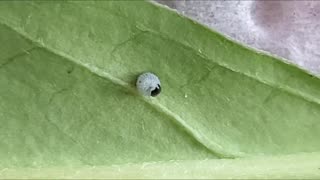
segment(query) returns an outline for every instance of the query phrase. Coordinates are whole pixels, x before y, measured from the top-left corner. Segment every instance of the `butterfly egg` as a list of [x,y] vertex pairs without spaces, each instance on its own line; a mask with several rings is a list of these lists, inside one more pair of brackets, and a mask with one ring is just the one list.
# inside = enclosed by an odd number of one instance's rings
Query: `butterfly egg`
[[158,77],[152,73],[148,72],[140,75],[139,76],[136,83],[136,86],[139,93],[145,96],[150,96],[154,97],[160,94],[161,90],[160,81]]

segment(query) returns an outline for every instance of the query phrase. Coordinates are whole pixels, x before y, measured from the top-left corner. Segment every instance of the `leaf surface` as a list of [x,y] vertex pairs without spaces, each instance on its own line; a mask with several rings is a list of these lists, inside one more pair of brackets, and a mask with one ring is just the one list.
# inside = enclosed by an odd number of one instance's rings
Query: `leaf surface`
[[[307,153],[304,162],[312,164],[311,176],[309,171],[301,177],[313,177],[319,171],[315,168],[320,157],[316,154],[320,148],[320,125],[319,121],[320,109],[320,83],[319,79],[289,64],[284,63],[275,58],[240,45],[188,19],[166,9],[147,2],[93,1],[12,1],[14,2],[0,2],[0,104],[0,167],[13,169],[23,176],[24,168],[41,168],[66,167],[106,167],[131,163],[138,164],[149,162],[194,161],[198,163],[209,158],[212,164],[231,158],[239,158],[243,161],[252,156],[259,157],[284,156],[292,154]],[[158,98],[145,98],[137,94],[134,86],[136,77],[144,71],[152,71],[160,77],[163,91]],[[295,160],[294,156],[289,158],[291,163]],[[271,166],[274,161],[267,159]]]

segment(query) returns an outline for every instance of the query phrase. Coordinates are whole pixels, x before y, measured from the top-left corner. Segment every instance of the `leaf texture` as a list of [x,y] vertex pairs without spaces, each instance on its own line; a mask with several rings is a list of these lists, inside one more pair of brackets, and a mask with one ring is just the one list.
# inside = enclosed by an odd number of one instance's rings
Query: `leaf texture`
[[[81,167],[122,165],[130,163],[141,164],[148,162],[201,161],[208,159],[219,162],[228,159],[246,159],[252,156],[267,157],[289,155],[292,161],[291,154],[307,153],[306,158],[315,157],[312,166],[316,164],[320,147],[320,122],[320,83],[319,79],[290,64],[286,64],[278,59],[236,43],[188,19],[166,9],[147,2],[108,1],[8,1],[0,3],[0,103],[0,167],[13,169],[26,168]],[[152,71],[160,77],[163,91],[158,98],[146,98],[137,94],[134,86],[136,77],[144,71]],[[313,176],[319,173],[316,169],[312,169]]]

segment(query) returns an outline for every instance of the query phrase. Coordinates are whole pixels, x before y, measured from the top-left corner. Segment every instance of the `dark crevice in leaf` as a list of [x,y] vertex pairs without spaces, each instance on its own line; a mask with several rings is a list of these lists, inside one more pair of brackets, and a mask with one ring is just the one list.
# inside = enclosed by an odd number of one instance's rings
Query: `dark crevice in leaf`
[[68,74],[71,74],[74,70],[74,66],[71,66],[67,71]]

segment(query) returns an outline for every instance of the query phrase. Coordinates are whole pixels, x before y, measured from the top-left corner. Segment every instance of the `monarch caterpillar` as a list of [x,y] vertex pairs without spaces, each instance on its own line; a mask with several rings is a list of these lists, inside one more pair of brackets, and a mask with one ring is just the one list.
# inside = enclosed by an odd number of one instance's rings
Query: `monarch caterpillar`
[[136,86],[139,93],[145,96],[150,96],[154,97],[160,94],[161,90],[161,86],[159,78],[154,74],[149,72],[148,72],[141,74],[137,79]]

